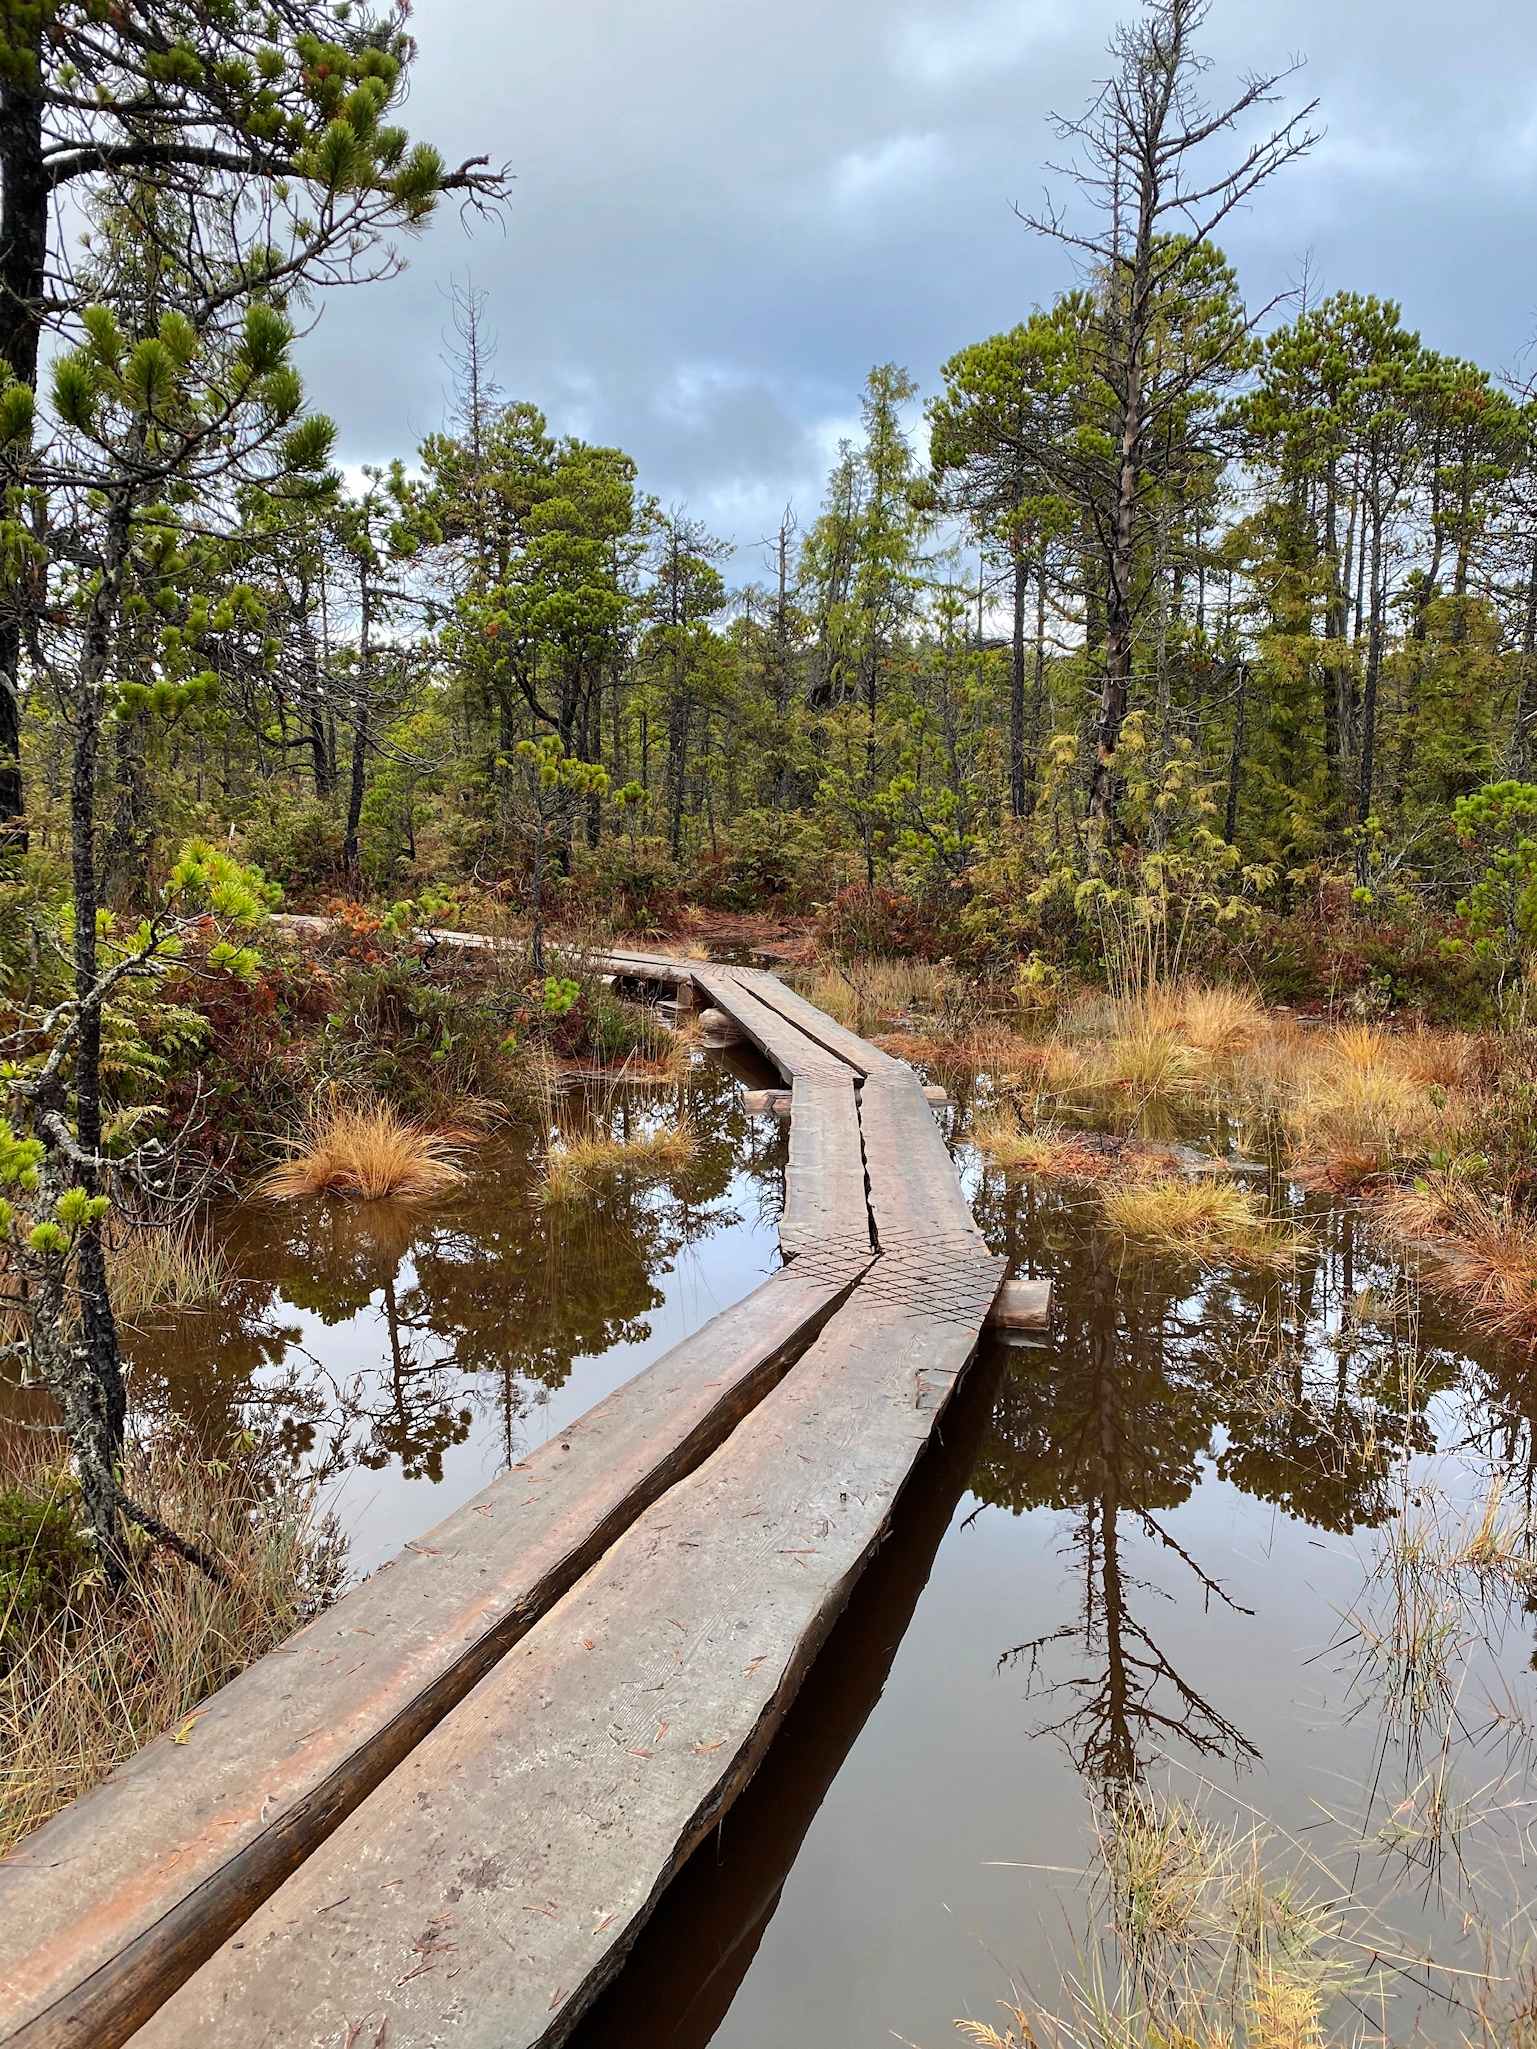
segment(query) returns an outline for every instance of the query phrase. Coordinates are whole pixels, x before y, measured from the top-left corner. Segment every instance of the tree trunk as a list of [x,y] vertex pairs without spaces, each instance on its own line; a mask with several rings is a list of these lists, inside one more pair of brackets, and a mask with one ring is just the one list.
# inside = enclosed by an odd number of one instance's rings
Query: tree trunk
[[354,695],[354,728],[348,806],[343,849],[343,865],[355,884],[360,876],[360,836],[361,814],[365,794],[369,737],[371,681],[371,590],[368,567],[365,562],[360,579],[360,636]]
[[1524,612],[1519,674],[1512,743],[1512,770],[1518,778],[1525,779],[1532,773],[1534,726],[1537,722],[1537,546],[1534,547],[1528,576]]
[[[36,42],[28,49],[26,33],[11,19],[6,30],[12,60],[0,85],[0,358],[19,382],[35,387],[38,369],[42,298],[45,290],[50,193],[43,157],[42,98],[28,76],[42,61]],[[20,617],[0,617],[0,835],[24,851],[26,841],[20,761],[20,678],[23,635]]]
[[1366,830],[1372,809],[1377,729],[1377,706],[1383,647],[1383,592],[1381,583],[1383,515],[1380,504],[1374,497],[1370,519],[1370,609],[1366,674],[1363,694],[1361,748],[1357,807],[1358,839],[1356,853],[1357,884],[1364,888],[1369,880],[1369,849]]
[[1010,537],[1012,592],[1012,631],[1010,687],[1009,771],[1011,814],[1017,821],[1025,816],[1028,808],[1025,763],[1025,625],[1028,566],[1022,535],[1016,530]]
[[[1157,173],[1148,165],[1141,174],[1134,263],[1128,303],[1119,318],[1124,322],[1121,359],[1112,365],[1111,378],[1120,388],[1118,451],[1107,574],[1104,668],[1089,797],[1089,814],[1106,825],[1113,824],[1115,809],[1115,755],[1122,726],[1130,706],[1134,662],[1136,529],[1144,422],[1144,357],[1148,327]],[[1107,289],[1118,291],[1117,279]]]

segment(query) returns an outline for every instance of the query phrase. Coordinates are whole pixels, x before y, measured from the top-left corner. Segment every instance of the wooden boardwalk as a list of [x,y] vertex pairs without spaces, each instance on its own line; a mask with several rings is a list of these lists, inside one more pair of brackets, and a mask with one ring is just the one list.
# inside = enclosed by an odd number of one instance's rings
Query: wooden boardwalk
[[849,1033],[767,973],[619,952],[603,964],[618,977],[695,988],[754,1042],[790,1087],[792,1112],[780,1271],[489,1488],[212,1701],[182,1746],[162,1739],[0,1864],[0,2043],[186,2049],[214,2040],[309,2049],[449,2043],[516,2049],[561,2042],[615,1971],[668,1881],[749,1779],[874,1548],[974,1349],[1004,1272],[978,1235],[934,1116],[912,1071]]

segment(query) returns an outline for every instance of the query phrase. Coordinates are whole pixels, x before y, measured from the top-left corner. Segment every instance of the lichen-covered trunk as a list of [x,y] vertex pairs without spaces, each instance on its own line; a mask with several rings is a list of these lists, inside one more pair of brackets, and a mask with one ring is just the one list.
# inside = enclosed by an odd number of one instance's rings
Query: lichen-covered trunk
[[[60,1197],[74,1187],[97,1196],[102,1142],[100,969],[96,920],[100,901],[95,814],[105,696],[132,516],[132,496],[125,490],[111,509],[100,579],[86,620],[75,691],[70,820],[74,923],[72,964],[77,1026],[71,1061],[51,1076],[33,1102],[34,1127],[44,1146],[38,1205],[40,1217],[51,1218]],[[85,1512],[108,1584],[116,1584],[124,1572],[118,1469],[124,1438],[126,1407],[121,1357],[99,1220],[81,1225],[68,1251],[46,1253],[32,1315],[32,1359],[35,1370],[57,1402],[70,1437]],[[79,1317],[69,1314],[71,1275]]]

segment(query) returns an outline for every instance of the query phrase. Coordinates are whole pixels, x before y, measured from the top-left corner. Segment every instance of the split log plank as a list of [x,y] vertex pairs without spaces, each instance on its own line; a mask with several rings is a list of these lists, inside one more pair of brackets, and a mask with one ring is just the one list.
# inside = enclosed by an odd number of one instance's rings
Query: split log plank
[[111,2048],[199,1965],[549,1609],[637,1517],[722,1442],[849,1292],[860,1263],[837,1273],[824,1261],[814,1270],[781,1270],[515,1467],[282,1647],[238,1676],[200,1711],[183,1745],[162,1737],[0,1863],[0,2039],[18,2049]]
[[780,1224],[781,1249],[788,1258],[869,1250],[871,1233],[860,1116],[852,1075],[846,1070],[832,1078],[797,1078],[792,1085],[785,1202]]
[[838,1023],[769,971],[746,969],[726,970],[742,989],[818,1045],[850,1065],[862,1078],[884,1073],[907,1074],[914,1072],[906,1065]]
[[712,1003],[729,1015],[788,1083],[798,1078],[838,1079],[852,1084],[858,1071],[826,1049],[764,1000],[758,989],[747,986],[735,970],[700,967],[694,979]]
[[[795,1373],[689,1481],[677,1482],[678,1466],[650,1495],[632,1494],[610,1535],[634,1524],[555,1609],[548,1605],[602,1549],[601,1541],[561,1580],[550,1576],[542,1606],[519,1615],[476,1665],[467,1651],[456,1668],[457,1691],[435,1694],[431,1717],[388,1724],[400,1743],[374,1777],[356,1776],[345,1802],[301,1795],[293,1807],[302,1824],[283,1861],[238,1843],[230,1867],[244,1867],[251,1882],[235,1901],[222,1867],[210,1878],[192,1878],[166,1917],[167,1954],[151,1964],[145,1938],[135,1936],[118,1964],[108,1963],[98,1940],[102,1967],[21,2033],[2,2039],[40,2049],[71,2041],[108,2045],[122,2041],[123,2002],[103,2001],[104,1980],[137,1970],[138,2013],[148,2012],[275,1884],[279,1887],[239,1941],[227,1943],[141,2038],[147,2044],[200,2041],[206,2037],[201,2019],[175,2031],[219,1983],[220,2035],[245,2028],[252,2006],[252,1950],[272,1921],[288,1915],[301,1887],[323,1880],[344,1841],[362,1843],[359,1855],[381,1890],[381,1912],[400,1903],[368,1847],[364,1816],[390,1811],[397,1825],[437,1831],[441,1855],[473,1838],[483,1799],[476,1768],[454,1765],[464,1731],[472,1749],[490,1744],[506,1777],[507,1795],[490,1821],[492,1834],[514,1831],[530,1771],[544,1790],[533,1797],[535,1818],[552,1830],[565,1814],[567,1865],[584,1870],[588,1892],[612,1862],[603,1861],[618,1843],[638,1846],[638,1862],[626,1851],[614,1880],[620,1904],[591,1924],[559,1914],[560,1934],[528,1944],[531,1961],[577,1974],[575,1989],[555,1984],[541,2014],[525,1980],[492,1994],[488,2008],[500,2013],[484,2033],[474,2032],[483,2000],[471,2012],[458,1996],[464,1970],[456,1953],[440,1973],[438,1954],[458,1945],[449,1925],[431,1919],[383,1972],[386,1996],[437,1976],[440,1987],[453,1977],[455,2040],[553,2043],[562,2040],[599,1984],[617,1968],[626,1946],[668,1876],[745,1782],[846,1594],[932,1424],[969,1357],[998,1287],[1003,1263],[988,1256],[972,1221],[935,1122],[913,1072],[839,1026],[768,974],[620,952],[603,962],[617,974],[697,985],[730,1013],[791,1084],[796,1106],[782,1239],[798,1263],[768,1287],[798,1286],[824,1295],[823,1317],[863,1273],[861,1292],[841,1308]],[[611,1782],[613,1726],[567,1713],[547,1723],[548,1749],[525,1761],[499,1728],[473,1722],[472,1712],[491,1688],[525,1713],[551,1706],[543,1674],[568,1687],[573,1708],[584,1697],[592,1671],[609,1671],[611,1706],[626,1709],[635,1728],[653,1709],[649,1698],[635,1696],[635,1659],[649,1660],[665,1689],[675,1683],[660,1662],[660,1644],[682,1673],[674,1690],[683,1715],[708,1714],[715,1684],[728,1735],[693,1745],[689,1758],[669,1749],[667,1782],[624,1765]],[[680,1571],[688,1579],[689,1558],[673,1559],[660,1517],[679,1511],[698,1514],[699,1537],[680,1541],[720,1555],[726,1586],[723,1606],[711,1607],[720,1590],[703,1565],[691,1581],[697,1653],[684,1660],[664,1635],[656,1606],[645,1605],[652,1576],[663,1580],[662,1599]],[[637,1615],[641,1629],[627,1655],[618,1628],[605,1666],[593,1667],[557,1640],[558,1618],[607,1600],[614,1616]],[[761,1554],[739,1525],[743,1498],[764,1504],[747,1512],[748,1525],[778,1513],[794,1535],[795,1518],[842,1474],[858,1479],[864,1492],[839,1484],[837,1515],[820,1514],[821,1546],[783,1545]],[[329,1966],[312,1985],[307,1964],[285,1970],[293,2029],[261,2037],[272,2044],[328,2040],[323,2010],[334,1974]],[[768,1643],[760,1669],[768,1673],[773,1689],[724,1687],[718,1654],[761,1617]],[[600,1765],[593,1796],[613,1795],[615,1836],[592,1813],[561,1806],[561,1775],[582,1758]],[[371,1984],[383,1952],[367,1928],[345,1913],[332,1926],[347,1971],[358,1964]],[[423,1821],[421,1799],[439,1802],[439,1759],[449,1761],[441,1801],[464,1803],[458,1822]],[[308,1632],[225,1691],[229,1695],[267,1667],[304,1654]],[[527,1874],[515,1862],[503,1865],[486,1893],[522,1888]],[[866,1162],[881,1236],[881,1256],[870,1264]],[[88,1800],[31,1841],[23,1859],[90,1805]],[[505,1972],[505,1958],[477,1958],[477,1983]],[[104,1814],[88,1826],[93,1849],[116,1824]],[[132,1765],[91,1800],[144,1777]],[[417,2012],[413,1993],[399,2007],[386,2003],[394,2023]],[[427,2032],[390,2036],[391,2042],[438,2042],[431,2022]],[[712,1474],[724,1490],[702,1507],[699,1490]],[[805,1588],[791,1566],[812,1574],[812,1605],[799,1606]],[[316,1848],[352,1805],[357,1809],[328,1847]],[[898,1414],[910,1414],[910,1436],[887,1427]],[[654,1575],[637,1566],[637,1544],[645,1544]],[[28,1914],[24,1900],[8,1917],[12,1931]],[[523,2017],[506,2033],[508,2000]],[[702,1437],[690,1455],[693,1467],[710,1447]],[[723,1760],[699,1776],[694,1765],[717,1757]],[[260,1836],[283,1833],[282,1814]],[[280,1882],[306,1855],[310,1859],[296,1877]],[[573,1430],[579,1432],[602,1416],[607,1404]],[[251,1825],[236,1803],[234,1828]],[[494,1903],[483,1908],[481,1926],[495,1919]],[[0,1866],[0,1899],[12,1904]],[[282,1939],[285,1957],[295,1938],[292,1926]],[[444,1596],[442,1587],[421,1591],[436,1602]],[[316,1910],[330,1922],[335,1900]],[[865,1078],[863,1104],[856,1098],[855,1081]],[[864,1470],[867,1455],[881,1470],[872,1476]],[[227,1698],[221,1694],[207,1711],[211,1718]],[[448,1903],[456,1917],[465,1911],[458,1898]],[[147,1840],[140,1836],[138,1855],[143,1867]],[[905,1459],[892,1452],[900,1441],[908,1445]],[[656,1391],[663,1414],[672,1398]],[[305,1821],[306,1800],[313,1806],[314,1822]],[[499,943],[470,935],[475,946]],[[429,1554],[430,1538],[412,1556]],[[639,1763],[644,1745],[629,1746]],[[0,1969],[7,1959],[0,1935]],[[152,1761],[164,1744],[144,1753]],[[317,1726],[309,1739],[325,1741]],[[771,1447],[767,1431],[781,1432]],[[826,1554],[813,1568],[811,1554]],[[93,1938],[88,1914],[85,1941]],[[172,1862],[185,1853],[173,1846]]]
[[248,1923],[146,2026],[134,2049],[201,2049],[208,2041],[247,2040],[280,2049],[376,2038],[398,2049],[555,2049],[616,1970],[668,1881],[746,1784],[871,1553],[976,1341],[976,1329],[857,1292],[793,1370],[705,1465],[656,1504]]
[[972,1241],[979,1252],[986,1251],[940,1127],[912,1070],[898,1067],[896,1074],[873,1076],[865,1082],[860,1098],[860,1119],[878,1243],[886,1253],[921,1245],[933,1236],[957,1236]]

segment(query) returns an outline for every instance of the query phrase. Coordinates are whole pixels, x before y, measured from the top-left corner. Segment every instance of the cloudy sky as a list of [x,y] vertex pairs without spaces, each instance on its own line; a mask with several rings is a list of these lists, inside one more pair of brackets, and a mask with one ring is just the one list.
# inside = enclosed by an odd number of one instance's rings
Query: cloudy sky
[[[639,460],[642,484],[744,546],[735,575],[757,573],[756,543],[790,498],[809,516],[870,364],[898,360],[930,391],[949,352],[1015,321],[1071,280],[1064,253],[1029,236],[1010,209],[1040,197],[1052,109],[1076,110],[1103,71],[1106,36],[1135,0],[418,0],[414,24],[422,49],[407,117],[453,161],[484,150],[518,174],[504,228],[437,221],[395,281],[333,299],[306,350],[312,394],[339,419],[345,455],[354,462],[407,454],[443,414],[449,279],[471,275],[487,295],[500,385],[543,406],[557,429],[624,446]],[[1396,296],[1430,345],[1509,368],[1537,331],[1537,19],[1516,0],[1215,0],[1206,36],[1218,93],[1241,71],[1307,57],[1292,99],[1319,97],[1327,139],[1232,222],[1224,240],[1252,300],[1286,289],[1308,264],[1316,285]]]

